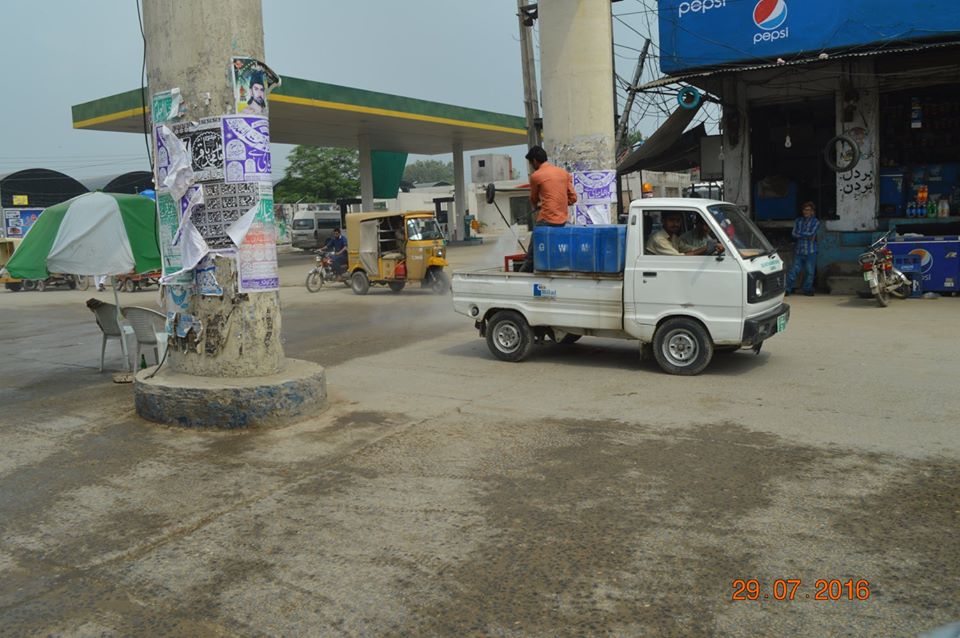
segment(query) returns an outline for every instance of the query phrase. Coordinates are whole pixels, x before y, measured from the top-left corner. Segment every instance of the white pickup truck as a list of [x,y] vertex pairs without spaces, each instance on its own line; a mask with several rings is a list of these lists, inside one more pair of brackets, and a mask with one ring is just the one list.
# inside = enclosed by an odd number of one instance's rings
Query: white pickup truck
[[[790,307],[784,303],[784,264],[760,230],[733,204],[707,199],[657,198],[632,201],[627,219],[624,271],[612,274],[544,272],[457,271],[452,279],[454,310],[474,319],[491,352],[502,361],[521,361],[529,355],[534,345],[548,339],[559,344],[571,344],[583,336],[609,337],[639,340],[642,354],[650,350],[661,368],[670,374],[697,375],[709,364],[715,352],[728,352],[747,347],[758,351],[766,339],[786,329]],[[676,224],[677,212],[686,235],[669,236],[661,226],[661,217],[672,218],[667,225]],[[651,243],[666,244],[681,249],[675,254],[652,254]],[[682,252],[698,243],[708,245],[709,254],[689,255]],[[706,233],[694,229],[697,217],[706,221]]]

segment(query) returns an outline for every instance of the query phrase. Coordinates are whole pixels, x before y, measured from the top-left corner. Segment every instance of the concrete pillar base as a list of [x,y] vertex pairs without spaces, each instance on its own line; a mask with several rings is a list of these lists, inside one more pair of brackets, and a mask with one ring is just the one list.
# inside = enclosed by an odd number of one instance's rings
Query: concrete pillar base
[[231,429],[285,424],[298,418],[322,413],[328,406],[324,367],[311,362],[286,358],[279,372],[268,376],[239,378],[201,377],[183,374],[165,367],[151,378],[145,378],[154,371],[154,367],[139,371],[134,381],[135,406],[138,414],[148,420],[187,427]]

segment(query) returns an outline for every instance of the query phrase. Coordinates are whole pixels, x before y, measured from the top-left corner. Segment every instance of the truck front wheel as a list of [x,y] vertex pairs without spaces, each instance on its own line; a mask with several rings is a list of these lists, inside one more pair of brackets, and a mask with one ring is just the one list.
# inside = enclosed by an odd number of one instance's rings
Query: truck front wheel
[[658,364],[666,373],[691,376],[701,373],[711,361],[714,349],[711,338],[703,326],[693,319],[678,317],[666,321],[660,325],[654,336],[653,353]]
[[533,331],[522,315],[514,311],[504,310],[498,312],[490,319],[486,328],[486,338],[489,350],[498,358],[504,361],[519,362],[526,358],[532,350],[534,343]]

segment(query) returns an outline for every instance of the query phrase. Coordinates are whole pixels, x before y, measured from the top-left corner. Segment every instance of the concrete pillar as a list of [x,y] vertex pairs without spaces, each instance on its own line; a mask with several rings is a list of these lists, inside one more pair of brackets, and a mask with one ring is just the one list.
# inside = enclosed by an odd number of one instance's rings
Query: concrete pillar
[[[314,363],[285,358],[280,340],[281,324],[278,292],[238,292],[237,261],[219,256],[215,261],[215,276],[223,294],[203,297],[188,285],[166,287],[168,304],[183,318],[186,314],[196,319],[203,330],[191,330],[186,338],[171,337],[165,365],[140,371],[134,379],[134,398],[137,414],[150,420],[184,426],[232,428],[278,424],[322,411],[327,405],[324,368]],[[213,0],[201,3],[190,0],[144,0],[143,15],[146,41],[149,95],[178,87],[187,110],[182,122],[235,113],[230,67],[230,56],[245,56],[263,60],[263,30],[260,0]],[[276,245],[268,245],[259,257],[276,260]]]
[[615,169],[615,112],[612,86],[613,78],[611,2],[603,0],[540,0],[539,5],[542,99],[544,127],[544,147],[551,162],[573,171]]
[[464,238],[463,225],[463,220],[465,213],[465,177],[463,151],[463,143],[458,141],[453,143],[454,188],[455,186],[454,199],[454,210],[451,215],[449,220],[452,225],[450,236],[455,240],[459,241]]
[[[221,0],[199,3],[189,0],[146,0],[142,9],[146,41],[149,94],[179,87],[187,107],[186,120],[235,113],[232,83],[228,70],[232,54],[264,59],[263,30],[260,0]],[[235,261],[217,258],[216,278],[224,289],[224,295],[217,297],[191,296],[186,312],[198,318],[204,328],[198,350],[170,347],[166,363],[175,371],[190,375],[217,377],[249,377],[273,374],[279,370],[283,359],[279,299],[277,292],[237,294]]]
[[724,199],[739,206],[751,207],[751,176],[752,170],[750,149],[751,145],[748,100],[746,85],[743,80],[736,77],[730,77],[723,80],[723,137],[722,141],[724,184]]
[[372,152],[369,135],[365,134],[360,134],[358,138],[359,154],[360,179],[362,208],[363,212],[369,212],[374,210],[374,195],[372,165]]
[[[836,97],[836,133],[852,137],[860,148],[861,155],[858,164],[848,172],[836,174],[837,219],[826,221],[826,229],[838,231],[859,231],[876,229],[879,204],[877,191],[879,184],[879,98],[878,81],[874,73],[873,59],[845,61],[840,78],[849,78],[849,86],[839,86]],[[855,108],[849,109],[850,121],[844,121],[848,98]]]

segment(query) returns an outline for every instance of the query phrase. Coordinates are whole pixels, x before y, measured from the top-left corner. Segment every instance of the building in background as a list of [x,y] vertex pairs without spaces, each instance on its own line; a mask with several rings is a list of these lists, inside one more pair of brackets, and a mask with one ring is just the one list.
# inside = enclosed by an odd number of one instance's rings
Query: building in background
[[[882,231],[911,224],[936,222],[940,234],[960,234],[960,7],[944,0],[931,0],[922,7],[885,0],[851,0],[842,4],[825,0],[703,3],[699,12],[682,0],[659,0],[661,69],[669,76],[642,87],[651,90],[679,84],[691,85],[723,105],[721,157],[725,200],[746,207],[776,245],[789,242],[790,229],[802,201],[813,201],[824,224],[818,267],[822,277],[855,272],[857,255]],[[916,200],[936,201],[936,213],[928,204],[923,219],[916,217]],[[932,221],[927,214],[947,215]]]

